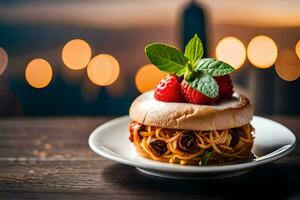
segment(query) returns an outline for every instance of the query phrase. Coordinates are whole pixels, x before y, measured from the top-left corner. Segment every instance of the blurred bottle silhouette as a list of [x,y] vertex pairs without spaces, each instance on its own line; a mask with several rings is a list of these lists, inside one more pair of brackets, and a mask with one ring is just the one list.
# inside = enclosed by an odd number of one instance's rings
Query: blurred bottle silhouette
[[276,114],[280,114],[299,115],[300,113],[300,78],[299,78],[294,81],[289,82],[281,79],[277,74],[274,79],[274,111]]
[[249,70],[250,76],[249,84],[248,89],[250,93],[250,97],[249,97],[252,104],[253,105],[255,114],[270,114],[274,113],[274,81],[276,74],[274,67],[274,66],[270,68],[266,69],[259,69],[255,67],[251,66],[248,66],[252,68]]
[[206,18],[205,14],[205,10],[202,6],[195,2],[195,0],[192,0],[183,11],[182,20],[182,34],[183,44],[182,48],[184,48],[188,41],[193,37],[195,33],[197,33],[203,44],[204,50],[204,55],[202,56],[206,57],[207,55],[207,46],[206,21],[205,23]]
[[289,82],[282,79],[276,74],[275,68],[273,65],[271,68],[265,69],[258,69],[251,66],[249,88],[251,96],[251,101],[254,107],[255,114],[272,114],[295,115],[300,115],[300,79],[298,78],[297,80]]

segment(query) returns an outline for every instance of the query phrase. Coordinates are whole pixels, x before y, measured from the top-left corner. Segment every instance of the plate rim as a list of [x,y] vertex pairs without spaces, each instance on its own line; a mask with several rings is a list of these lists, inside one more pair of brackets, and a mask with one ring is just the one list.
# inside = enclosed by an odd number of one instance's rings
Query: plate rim
[[[127,165],[144,169],[155,170],[165,172],[188,173],[210,173],[229,172],[248,169],[266,164],[277,160],[284,157],[294,150],[296,143],[296,138],[293,132],[288,128],[280,123],[273,120],[258,116],[253,116],[253,120],[255,118],[259,120],[266,120],[279,125],[287,130],[291,135],[293,140],[291,145],[285,145],[282,151],[271,156],[263,159],[252,162],[249,162],[234,164],[215,166],[183,166],[176,164],[162,163],[166,165],[152,165],[154,164],[136,162],[125,158],[113,155],[107,152],[103,149],[99,149],[94,143],[94,139],[101,130],[131,118],[127,115],[121,117],[115,118],[99,126],[93,130],[88,139],[88,143],[91,149],[97,154],[103,157],[113,161]],[[266,155],[272,154],[273,152]]]

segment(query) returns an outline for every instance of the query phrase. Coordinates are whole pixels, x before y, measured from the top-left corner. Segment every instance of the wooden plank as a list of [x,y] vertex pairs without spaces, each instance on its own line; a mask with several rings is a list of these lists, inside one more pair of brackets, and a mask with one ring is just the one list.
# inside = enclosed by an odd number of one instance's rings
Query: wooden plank
[[94,157],[94,155],[87,145],[87,139],[91,132],[98,126],[109,120],[111,118],[40,118],[42,119],[34,118],[24,119],[5,119],[0,121],[0,158],[18,158],[25,157],[54,158],[60,158],[64,157],[69,158]]
[[[96,155],[88,148],[87,139],[92,130],[110,118],[46,118],[40,119],[34,118],[32,119],[5,119],[0,121],[0,199],[109,199],[199,199],[242,198],[246,196],[250,198],[262,192],[269,194],[269,198],[280,198],[291,196],[297,199],[300,195],[300,147],[296,147],[295,151],[288,156],[271,164],[257,168],[249,173],[236,178],[211,181],[185,181],[162,179],[143,175],[134,168],[116,163]],[[298,118],[290,118],[278,116],[274,119],[281,122],[296,132],[299,140],[300,124]]]
[[[135,194],[127,193],[122,194],[114,193],[80,193],[74,192],[76,193],[70,192],[59,193],[45,192],[41,193],[23,192],[14,193],[10,192],[0,192],[0,200],[13,200],[17,199],[26,200],[35,200],[33,199],[41,200],[39,199],[48,200],[64,200],[68,199],[73,200],[79,199],[80,200],[84,199],[85,200],[93,200],[97,199],[102,200],[118,200],[122,199],[127,200],[136,200],[141,199],[146,200],[169,199],[175,199],[188,200],[195,199],[199,200],[199,196],[195,195],[184,195],[176,194],[178,195],[172,194],[155,194],[151,193],[143,194],[133,193]],[[220,199],[215,197],[213,198],[209,196],[205,197],[204,195],[201,195],[201,200],[212,199]]]
[[111,195],[119,194],[119,198],[124,196],[129,199],[134,199],[144,196],[149,198],[154,197],[167,196],[172,197],[188,195],[202,196],[219,195],[225,194],[237,197],[243,193],[251,195],[267,188],[273,188],[273,193],[277,195],[283,194],[285,190],[292,191],[296,194],[300,194],[300,187],[299,183],[300,173],[300,162],[298,158],[293,157],[289,157],[273,164],[258,168],[247,174],[237,178],[211,181],[184,181],[161,179],[143,175],[134,168],[119,164],[114,163],[110,161],[102,159],[90,161],[46,161],[33,163],[31,162],[0,162],[0,190],[3,192],[32,192],[36,193],[40,192],[77,193],[96,193],[107,197]]

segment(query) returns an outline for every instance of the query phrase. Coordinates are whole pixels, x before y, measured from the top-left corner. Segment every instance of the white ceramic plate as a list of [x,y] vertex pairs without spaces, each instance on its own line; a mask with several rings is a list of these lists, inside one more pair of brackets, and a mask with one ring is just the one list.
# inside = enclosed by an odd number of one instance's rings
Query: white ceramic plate
[[293,133],[286,127],[274,121],[260,117],[254,116],[254,117],[251,123],[255,130],[255,140],[252,152],[258,157],[250,161],[244,163],[227,165],[209,166],[183,166],[176,164],[163,163],[144,158],[138,155],[133,144],[129,140],[128,126],[131,120],[128,115],[110,121],[100,126],[93,131],[89,138],[89,145],[94,152],[106,158],[117,162],[135,167],[142,172],[148,174],[167,178],[190,179],[210,179],[230,177],[239,175],[246,172],[252,168],[261,165],[277,160],[285,156],[293,150],[295,146],[296,139]]

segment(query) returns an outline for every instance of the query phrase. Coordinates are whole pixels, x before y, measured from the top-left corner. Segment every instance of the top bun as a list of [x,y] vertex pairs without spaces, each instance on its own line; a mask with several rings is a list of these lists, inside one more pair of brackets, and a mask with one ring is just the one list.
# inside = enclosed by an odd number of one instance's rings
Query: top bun
[[232,98],[221,102],[215,105],[200,105],[188,103],[163,102],[155,99],[153,90],[140,95],[132,104],[129,112],[132,119],[142,124],[166,128],[175,129],[198,130],[220,130],[240,127],[250,122],[253,115],[253,110],[249,101],[247,98],[237,93],[234,93]]

